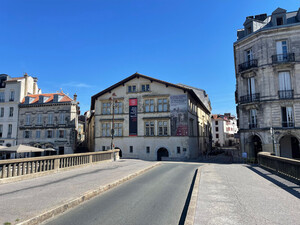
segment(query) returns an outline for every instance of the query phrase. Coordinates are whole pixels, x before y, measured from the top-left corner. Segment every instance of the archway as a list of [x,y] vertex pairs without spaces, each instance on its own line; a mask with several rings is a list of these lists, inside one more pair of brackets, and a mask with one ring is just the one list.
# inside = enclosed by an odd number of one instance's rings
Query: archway
[[169,157],[169,153],[167,149],[165,148],[159,148],[157,152],[157,161],[161,161],[162,159],[162,157]]
[[299,142],[297,138],[292,135],[286,135],[281,138],[279,144],[280,142],[280,156],[282,157],[291,158],[295,158],[300,159],[300,153]]
[[122,158],[122,151],[119,147],[115,147],[115,149],[119,149],[119,157]]
[[257,157],[258,153],[262,151],[262,143],[260,137],[256,135],[255,134],[252,138],[252,151],[254,155],[254,157],[257,161]]

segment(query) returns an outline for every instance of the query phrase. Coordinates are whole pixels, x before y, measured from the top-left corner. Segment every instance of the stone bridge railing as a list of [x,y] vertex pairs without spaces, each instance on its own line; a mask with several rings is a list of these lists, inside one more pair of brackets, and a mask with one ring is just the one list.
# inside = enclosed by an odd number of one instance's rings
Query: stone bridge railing
[[296,181],[296,182],[300,182],[300,161],[292,159],[275,156],[267,152],[260,152],[258,155],[258,161],[259,165],[265,168],[292,179]]
[[103,161],[110,161],[119,159],[119,150],[117,149],[115,150],[105,151],[85,153],[74,154],[60,155],[40,157],[25,158],[5,160],[0,160],[0,183],[5,183],[5,179],[6,180],[14,178],[19,178],[13,180],[21,180],[24,178],[29,178],[52,173],[55,173],[62,170],[66,170],[72,168],[84,165],[98,162]]

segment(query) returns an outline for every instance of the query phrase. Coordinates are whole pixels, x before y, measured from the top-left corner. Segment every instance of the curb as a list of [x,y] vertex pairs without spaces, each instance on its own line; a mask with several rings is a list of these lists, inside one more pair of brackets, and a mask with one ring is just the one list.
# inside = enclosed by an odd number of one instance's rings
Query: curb
[[201,174],[201,170],[203,166],[201,166],[200,168],[199,166],[197,173],[193,189],[189,205],[186,217],[184,224],[185,225],[194,225],[194,221],[197,204],[198,193],[200,178]]
[[61,205],[55,207],[44,212],[39,215],[25,221],[18,223],[18,225],[26,225],[39,224],[55,216],[63,213],[70,209],[83,203],[88,200],[101,194],[108,190],[109,190],[115,187],[144,173],[152,169],[157,166],[161,165],[161,163],[156,163],[156,164],[129,175],[116,181],[100,187],[94,190],[88,191],[81,195],[81,196],[67,202]]

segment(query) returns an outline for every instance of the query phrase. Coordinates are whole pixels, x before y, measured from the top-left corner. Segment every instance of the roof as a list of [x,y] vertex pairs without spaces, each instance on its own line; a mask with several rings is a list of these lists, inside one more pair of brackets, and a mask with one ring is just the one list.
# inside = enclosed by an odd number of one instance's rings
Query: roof
[[7,82],[12,82],[22,79],[24,79],[24,77],[14,77],[16,78],[12,78],[8,80],[5,81]]
[[65,102],[71,102],[73,101],[70,97],[63,93],[47,93],[45,94],[38,94],[28,95],[25,97],[23,99],[21,103],[21,104],[25,104],[25,98],[28,97],[33,98],[35,99],[31,100],[29,104],[33,104],[38,103],[40,96],[48,97],[48,99],[44,102],[42,103],[53,103],[54,95],[58,95],[63,97],[57,101],[60,103]]
[[98,97],[103,95],[133,79],[141,77],[149,80],[152,82],[156,82],[169,86],[177,88],[189,93],[193,97],[197,100],[204,109],[206,112],[210,114],[210,108],[209,110],[194,91],[193,89],[179,85],[178,85],[164,81],[154,78],[142,74],[136,73],[135,73],[130,76],[113,85],[102,91],[96,94],[91,97],[91,110],[94,110],[95,106],[95,101]]

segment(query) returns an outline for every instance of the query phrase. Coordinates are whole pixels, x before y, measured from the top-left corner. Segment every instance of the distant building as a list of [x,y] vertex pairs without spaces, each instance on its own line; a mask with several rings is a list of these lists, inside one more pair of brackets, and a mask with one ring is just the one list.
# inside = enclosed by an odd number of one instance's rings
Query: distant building
[[284,9],[278,8],[270,15],[264,14],[247,17],[243,29],[237,31],[237,40],[234,44],[234,53],[236,77],[236,94],[237,112],[239,123],[240,141],[242,151],[248,153],[248,157],[252,158],[256,158],[259,151],[263,151],[272,152],[278,156],[293,158],[300,158],[299,139],[300,141],[300,28],[300,10],[292,12],[288,12]]
[[17,141],[18,119],[18,112],[19,110],[18,105],[26,95],[31,94],[36,94],[40,93],[37,83],[37,78],[29,76],[25,73],[24,77],[15,77],[13,78],[8,75],[4,74],[0,74],[0,145],[9,147],[17,144],[16,141]]
[[69,154],[74,153],[77,141],[78,118],[79,110],[78,103],[76,100],[76,96],[74,96],[74,100],[63,93],[52,93],[48,94],[41,94],[29,95],[25,97],[19,107],[19,121],[18,140],[18,144],[25,144],[40,148],[51,148],[55,149],[54,154]]
[[[185,86],[173,84],[140,74],[136,73],[91,97],[92,98],[91,111],[88,116],[88,132],[93,138],[89,137],[89,145],[95,151],[102,151],[111,149],[111,144],[112,138],[111,131],[113,126],[114,130],[114,147],[121,149],[121,153],[123,157],[145,159],[150,160],[173,159],[177,160],[196,158],[201,154],[210,148],[211,140],[210,116],[211,110],[209,99],[207,95],[203,90]],[[114,127],[112,122],[113,113],[114,110]]]
[[237,122],[236,117],[230,114],[231,113],[226,113],[223,115],[215,114],[211,116],[212,126],[212,132],[213,146],[219,146],[223,147],[237,145],[238,141],[235,135],[236,135],[238,131]]

